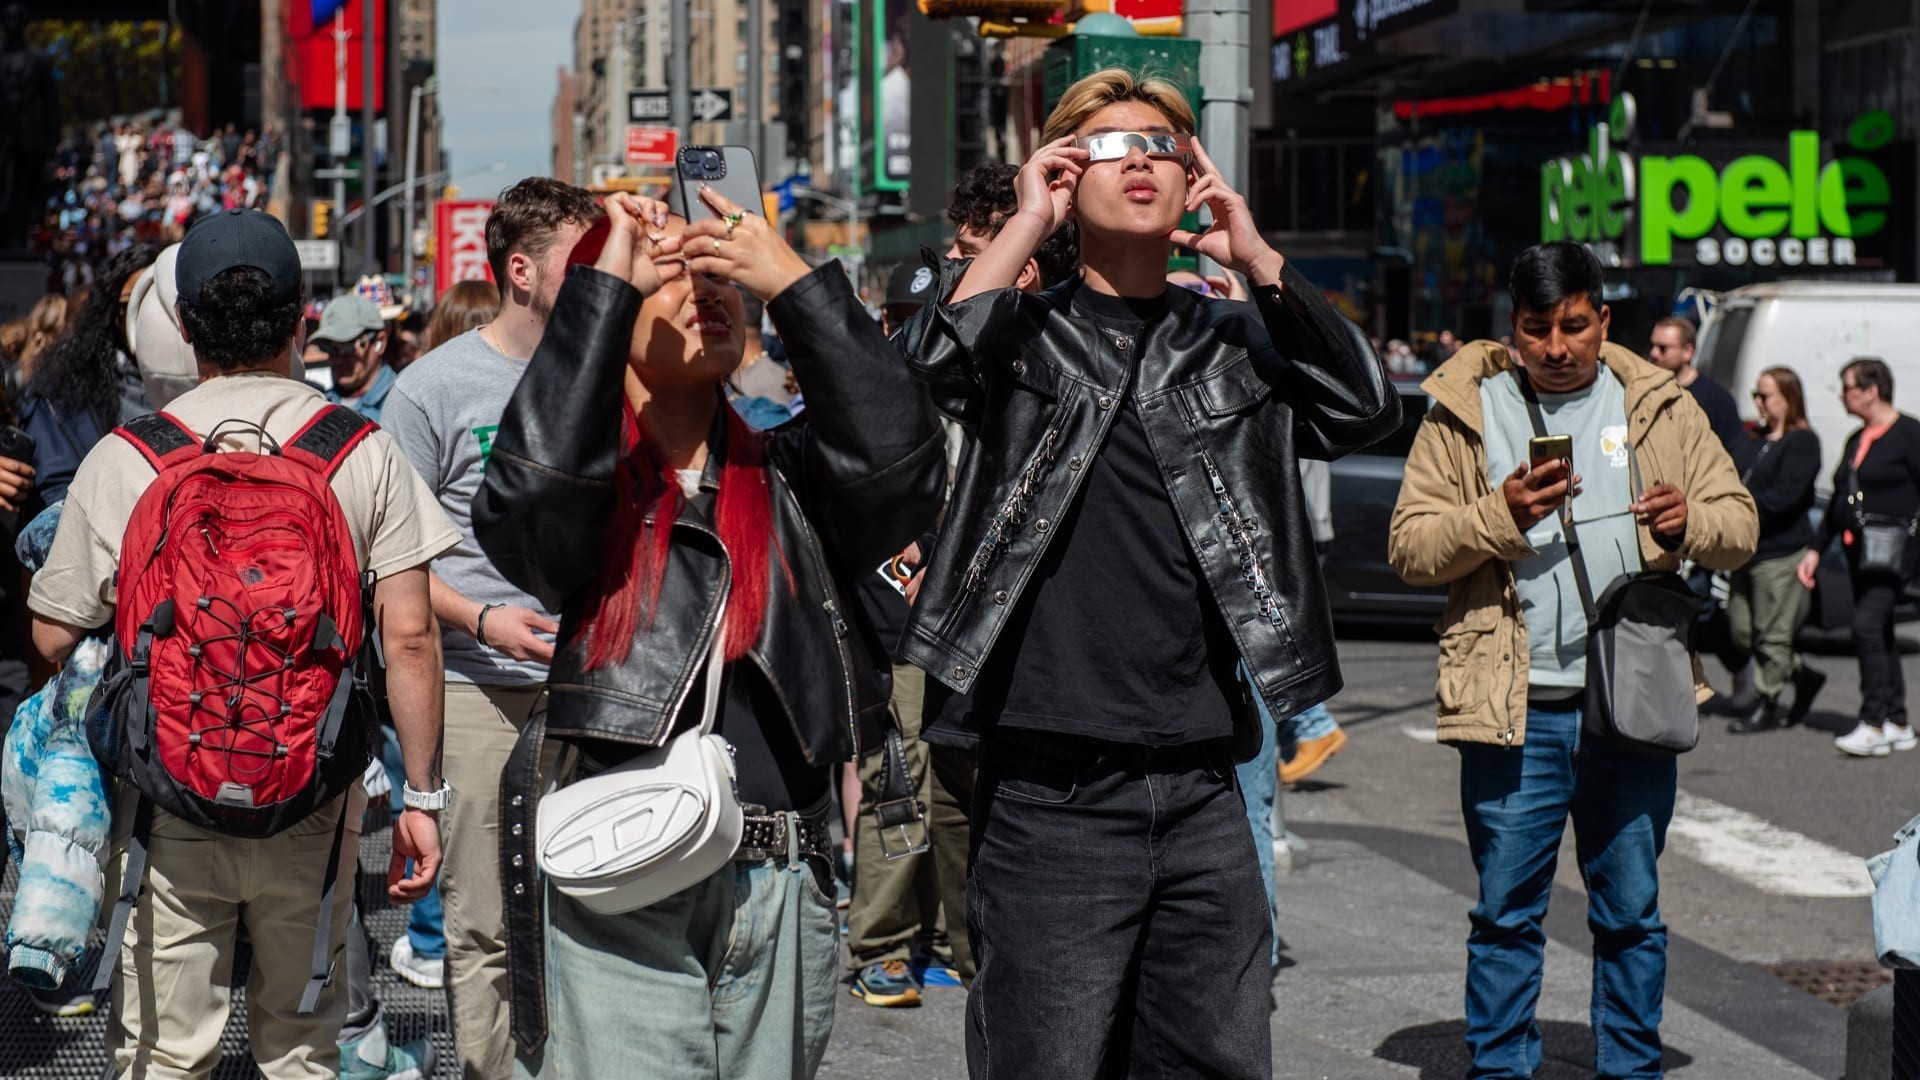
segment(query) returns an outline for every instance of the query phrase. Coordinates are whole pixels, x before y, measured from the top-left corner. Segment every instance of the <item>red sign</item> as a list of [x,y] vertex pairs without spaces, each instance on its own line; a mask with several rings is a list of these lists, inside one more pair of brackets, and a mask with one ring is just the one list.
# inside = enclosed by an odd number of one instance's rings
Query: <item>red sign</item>
[[[332,112],[335,106],[337,56],[334,19],[314,24],[310,4],[303,2],[283,5],[287,12],[287,50],[285,56],[288,78],[296,87],[302,110]],[[341,7],[340,24],[345,30],[346,107],[357,123],[362,108],[364,23],[365,5],[372,2],[375,77],[373,91],[375,112],[385,111],[385,80],[379,73],[385,72],[387,45],[386,23],[389,0],[346,0]]]
[[485,224],[494,204],[487,200],[438,201],[435,212],[435,262],[436,298],[456,283],[467,280],[494,280],[488,259]]
[[670,128],[641,126],[636,125],[626,128],[626,160],[627,164],[672,165],[677,147],[677,130]]

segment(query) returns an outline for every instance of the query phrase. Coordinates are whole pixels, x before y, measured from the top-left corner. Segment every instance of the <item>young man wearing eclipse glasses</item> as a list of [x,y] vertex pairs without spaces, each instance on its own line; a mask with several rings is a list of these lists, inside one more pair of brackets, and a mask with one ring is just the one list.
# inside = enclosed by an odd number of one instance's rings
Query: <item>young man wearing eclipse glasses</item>
[[[977,1076],[1095,1077],[1125,1072],[1236,1077],[1270,1076],[1268,903],[1232,771],[1260,745],[1253,706],[1234,671],[1243,658],[1262,699],[1281,718],[1340,689],[1330,620],[1296,468],[1299,457],[1330,458],[1358,449],[1397,429],[1398,401],[1365,339],[1266,241],[1198,143],[1186,94],[1171,83],[1107,69],[1070,87],[1047,122],[1041,147],[1018,173],[1019,207],[980,256],[943,272],[932,311],[902,343],[938,403],[970,429],[952,502],[901,647],[906,657],[973,701],[956,723],[980,746],[968,915],[979,970],[969,1000],[969,1068]],[[1253,303],[1207,299],[1165,281],[1171,243],[1197,251],[1250,280]],[[1012,287],[1040,243],[1069,218],[1079,225],[1080,274],[1036,295]],[[1198,233],[1179,229],[1182,214],[1206,206],[1213,223]]]
[[318,327],[308,340],[324,353],[331,366],[332,388],[326,391],[327,400],[348,407],[377,422],[386,397],[397,375],[385,362],[386,325],[376,304],[360,296],[348,293],[327,302]]

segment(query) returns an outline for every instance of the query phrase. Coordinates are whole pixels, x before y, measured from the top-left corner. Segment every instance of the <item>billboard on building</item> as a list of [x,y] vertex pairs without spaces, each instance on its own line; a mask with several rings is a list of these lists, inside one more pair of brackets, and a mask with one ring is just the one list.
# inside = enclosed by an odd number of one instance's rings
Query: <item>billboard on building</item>
[[467,280],[494,280],[487,256],[485,225],[494,204],[488,200],[448,200],[435,203],[435,277],[436,299],[456,283]]
[[904,191],[908,186],[911,162],[911,82],[908,64],[908,44],[911,22],[918,14],[911,0],[865,0],[870,16],[870,52],[865,61],[872,80],[871,98],[874,122],[873,156],[870,186],[879,191]]
[[387,26],[387,0],[342,0],[325,6],[300,3],[286,5],[287,39],[286,62],[290,81],[296,86],[301,110],[332,111],[335,107],[337,58],[334,13],[339,14],[338,25],[346,30],[345,57],[345,98],[347,110],[357,116],[363,107],[363,27],[367,4],[372,4],[374,67],[373,107],[377,112],[385,109]]

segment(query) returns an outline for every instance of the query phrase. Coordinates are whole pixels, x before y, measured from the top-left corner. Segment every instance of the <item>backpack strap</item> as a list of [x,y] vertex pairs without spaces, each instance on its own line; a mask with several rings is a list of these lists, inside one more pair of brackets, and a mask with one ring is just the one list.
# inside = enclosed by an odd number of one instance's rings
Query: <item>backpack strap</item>
[[350,452],[378,426],[374,421],[346,407],[329,404],[303,427],[286,446],[285,454],[289,459],[300,460],[330,479]]
[[142,795],[138,800],[135,817],[128,844],[127,857],[109,928],[98,959],[92,990],[98,992],[108,989],[114,972],[117,968],[130,916],[143,890],[148,860],[148,849],[154,805]]
[[334,831],[331,850],[324,880],[319,917],[315,932],[310,979],[303,992],[297,1011],[303,1015],[315,1012],[321,992],[332,980],[334,969],[331,938],[332,909],[335,904],[343,845],[344,830],[351,803],[351,797],[342,797],[341,813]]
[[138,417],[115,429],[113,433],[131,443],[158,473],[184,460],[199,456],[201,452],[201,441],[178,419],[165,412],[157,412]]

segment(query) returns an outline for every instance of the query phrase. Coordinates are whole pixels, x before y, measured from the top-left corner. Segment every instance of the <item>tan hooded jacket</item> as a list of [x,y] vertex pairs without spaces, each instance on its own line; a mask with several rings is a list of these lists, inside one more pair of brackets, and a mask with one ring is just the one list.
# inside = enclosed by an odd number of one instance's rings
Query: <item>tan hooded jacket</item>
[[[1516,524],[1500,490],[1488,482],[1479,382],[1513,367],[1505,347],[1494,341],[1476,341],[1463,347],[1422,383],[1434,402],[1410,451],[1389,537],[1389,562],[1410,585],[1449,585],[1448,605],[1439,626],[1438,733],[1441,742],[1517,746],[1524,743],[1528,689],[1528,639],[1509,563],[1535,554]],[[1752,556],[1759,535],[1755,506],[1702,410],[1670,374],[1620,346],[1606,343],[1600,359],[1622,382],[1630,434],[1646,487],[1669,482],[1688,497],[1687,534],[1675,548],[1664,547],[1643,525],[1639,530],[1641,552],[1647,568],[1671,570],[1687,559],[1714,570],[1736,570]]]

